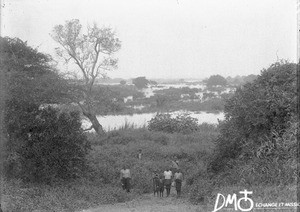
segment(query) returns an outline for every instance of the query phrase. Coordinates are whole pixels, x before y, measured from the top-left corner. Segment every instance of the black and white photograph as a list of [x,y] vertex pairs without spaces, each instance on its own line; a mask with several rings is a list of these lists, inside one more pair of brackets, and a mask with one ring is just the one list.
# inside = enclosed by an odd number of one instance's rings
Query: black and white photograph
[[299,145],[297,141],[299,124],[299,102],[298,95],[300,63],[300,0],[64,0],[0,0],[0,149],[0,212],[245,212],[300,212],[300,200],[298,179],[300,175]]

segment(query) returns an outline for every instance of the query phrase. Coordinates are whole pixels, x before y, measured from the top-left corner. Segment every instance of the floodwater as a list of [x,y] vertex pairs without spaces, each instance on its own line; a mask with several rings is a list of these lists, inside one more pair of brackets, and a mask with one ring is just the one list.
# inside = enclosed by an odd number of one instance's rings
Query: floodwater
[[[156,113],[141,113],[143,114],[123,115],[115,115],[101,116],[97,116],[98,119],[101,125],[103,126],[104,130],[109,131],[116,129],[118,129],[126,125],[126,124],[132,126],[132,125],[136,128],[141,128],[139,127],[147,126],[149,121],[154,117],[155,117]],[[224,113],[218,113],[196,112],[188,112],[188,114],[192,117],[197,119],[199,124],[204,123],[214,124],[218,124],[218,120],[223,120],[224,118]],[[82,126],[83,128],[87,128],[90,126],[90,122],[88,120],[84,119],[82,122]],[[185,113],[188,111],[177,111],[171,113],[173,118],[174,116]]]
[[148,98],[155,95],[154,91],[167,89],[174,88],[182,88],[187,87],[192,88],[190,89],[197,88],[204,89],[206,86],[202,84],[189,85],[184,83],[179,83],[181,84],[160,84],[156,86],[152,86],[142,89],[142,91],[144,94],[146,98]]

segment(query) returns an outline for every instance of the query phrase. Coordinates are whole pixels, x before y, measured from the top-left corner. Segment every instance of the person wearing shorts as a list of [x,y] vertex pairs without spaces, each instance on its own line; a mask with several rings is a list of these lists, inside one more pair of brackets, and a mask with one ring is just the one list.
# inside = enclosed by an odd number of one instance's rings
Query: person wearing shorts
[[179,197],[181,193],[182,182],[183,180],[183,175],[180,169],[177,169],[177,170],[174,175],[175,182],[175,186],[177,193],[177,197]]

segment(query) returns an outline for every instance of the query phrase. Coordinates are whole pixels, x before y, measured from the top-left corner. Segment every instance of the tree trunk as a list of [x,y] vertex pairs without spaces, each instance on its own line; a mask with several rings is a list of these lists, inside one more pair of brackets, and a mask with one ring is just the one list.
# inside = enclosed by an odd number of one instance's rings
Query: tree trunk
[[83,115],[87,117],[91,122],[92,123],[92,127],[96,132],[98,135],[102,135],[105,134],[105,133],[102,126],[99,122],[96,116],[96,115],[93,114],[88,112],[83,112]]

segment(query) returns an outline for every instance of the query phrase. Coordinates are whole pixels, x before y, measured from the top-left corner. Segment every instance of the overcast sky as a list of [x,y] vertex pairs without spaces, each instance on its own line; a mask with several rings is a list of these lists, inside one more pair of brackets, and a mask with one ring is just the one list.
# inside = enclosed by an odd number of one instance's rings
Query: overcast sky
[[119,60],[119,69],[109,73],[109,77],[121,77],[126,78],[144,76],[151,78],[202,78],[217,74],[228,76],[258,74],[262,68],[266,68],[277,60],[277,56],[295,62],[296,58],[297,28],[296,21],[296,0],[87,0],[2,0],[5,5],[2,15],[2,36],[19,37],[33,47],[38,47],[40,51],[54,55],[54,48],[58,46],[49,35],[55,25],[62,24],[67,20],[78,19],[84,25],[96,22],[100,26],[110,26],[116,30],[118,36],[122,42],[122,47],[117,56]]

